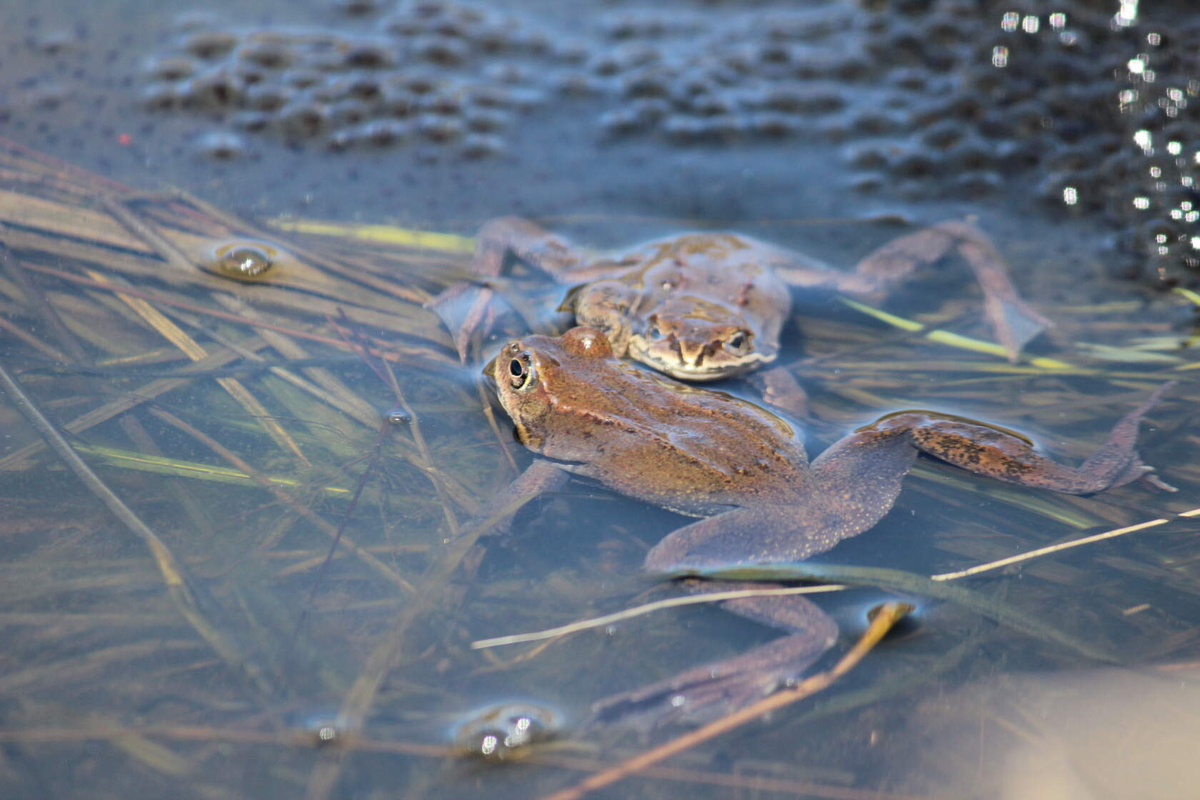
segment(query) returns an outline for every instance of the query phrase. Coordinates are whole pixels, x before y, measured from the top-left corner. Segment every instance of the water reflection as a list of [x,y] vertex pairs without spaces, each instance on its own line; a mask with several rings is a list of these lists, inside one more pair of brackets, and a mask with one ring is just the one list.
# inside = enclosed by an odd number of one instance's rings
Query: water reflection
[[254,242],[234,242],[217,246],[213,252],[212,262],[205,265],[210,271],[223,276],[239,279],[252,279],[261,276],[273,267],[279,256],[279,251],[270,245]]
[[1200,702],[1200,676],[1192,669],[1165,669],[1145,672],[1117,671],[1074,672],[1056,675],[1014,675],[972,684],[949,696],[924,698],[903,734],[928,744],[926,749],[910,754],[914,761],[899,768],[909,773],[902,783],[908,790],[938,796],[1062,800],[1120,800],[1124,798],[1183,798],[1194,794],[1192,749],[1200,731],[1200,718],[1192,711]]

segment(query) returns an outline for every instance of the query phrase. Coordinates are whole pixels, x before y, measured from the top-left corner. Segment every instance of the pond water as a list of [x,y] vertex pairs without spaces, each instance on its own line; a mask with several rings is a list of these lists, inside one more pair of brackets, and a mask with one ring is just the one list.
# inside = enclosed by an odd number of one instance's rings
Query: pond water
[[[648,549],[691,520],[578,479],[523,506],[503,532],[479,538],[478,518],[531,461],[479,372],[509,337],[564,330],[563,288],[535,269],[507,273],[464,363],[430,300],[471,276],[472,234],[496,216],[528,216],[594,254],[689,230],[736,230],[847,270],[882,244],[940,221],[970,219],[996,242],[1023,297],[1054,323],[1015,363],[989,348],[981,293],[958,255],[864,309],[831,292],[796,293],[777,361],[807,393],[791,411],[811,454],[895,409],[934,408],[1027,433],[1060,462],[1078,463],[1157,385],[1179,381],[1142,424],[1139,453],[1177,493],[1141,481],[1084,498],[1004,485],[922,457],[889,516],[817,561],[936,576],[1094,534],[1152,525],[954,582],[977,593],[971,602],[885,584],[812,596],[841,632],[811,672],[830,670],[866,630],[868,610],[896,597],[916,605],[913,615],[832,686],[592,792],[599,797],[1072,797],[1180,797],[1176,741],[1194,736],[1194,720],[1162,710],[1194,706],[1198,592],[1195,510],[1195,296],[1164,290],[1197,282],[1200,67],[1186,57],[1200,32],[1186,5],[1075,1],[1053,9],[948,0],[849,3],[420,2],[54,2],[34,11],[0,8],[0,223],[0,366],[14,378],[0,407],[0,784],[6,797],[546,797],[693,729],[695,724],[636,730],[588,723],[593,702],[777,640],[779,633],[710,605],[673,608],[542,641],[475,650],[476,640],[551,628],[679,594],[640,573]],[[494,732],[532,742],[501,764],[463,757],[454,738],[482,748]],[[761,403],[761,386],[745,377],[712,386]]]

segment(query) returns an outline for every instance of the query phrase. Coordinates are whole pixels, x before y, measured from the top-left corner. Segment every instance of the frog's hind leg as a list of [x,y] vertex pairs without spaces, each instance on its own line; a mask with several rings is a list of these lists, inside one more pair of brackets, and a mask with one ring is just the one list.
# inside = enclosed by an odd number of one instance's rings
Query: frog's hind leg
[[986,234],[969,222],[951,220],[942,222],[889,242],[870,254],[858,264],[854,274],[872,287],[866,291],[883,290],[906,277],[917,267],[937,261],[955,247],[971,267],[985,295],[985,313],[992,328],[1011,361],[1015,361],[1024,345],[1052,323],[1022,300],[1012,284],[1007,263]]
[[1071,494],[1089,494],[1120,486],[1143,477],[1149,478],[1161,488],[1173,491],[1171,487],[1149,475],[1154,469],[1142,463],[1136,449],[1138,426],[1143,416],[1159,402],[1164,392],[1175,384],[1167,383],[1160,387],[1141,405],[1127,414],[1113,427],[1104,444],[1078,467],[1066,466],[1036,453],[1028,440],[1014,433],[973,421],[924,411],[905,412],[887,417],[867,428],[875,430],[907,430],[915,446],[921,450],[969,471],[1008,482]]
[[985,313],[1000,343],[1006,351],[1010,361],[1016,361],[1023,346],[1053,323],[1030,306],[1020,297],[1011,281],[1008,264],[987,235],[970,222],[950,220],[933,226],[933,230],[952,238],[960,253],[973,270],[985,296]]
[[[616,724],[645,732],[669,724],[700,724],[732,712],[774,691],[788,681],[798,677],[835,643],[838,633],[836,623],[815,605],[799,595],[742,598],[721,603],[725,609],[770,626],[788,631],[789,635],[761,646],[741,656],[692,668],[667,679],[604,699],[593,704],[593,724]],[[706,592],[743,588],[772,588],[767,584],[692,582],[688,589]]]
[[987,235],[975,225],[966,221],[949,220],[930,226],[888,242],[865,257],[852,272],[840,272],[799,260],[794,266],[781,265],[776,271],[792,285],[829,287],[852,295],[880,297],[907,278],[918,268],[935,262],[956,248],[972,269],[985,295],[985,314],[997,338],[1011,360],[1015,361],[1024,345],[1053,323],[1022,300],[1011,281],[1008,265]]
[[[485,223],[476,234],[475,249],[468,271],[478,279],[461,282],[449,287],[426,305],[436,312],[451,331],[460,359],[465,361],[469,342],[477,329],[483,325],[494,291],[488,279],[501,277],[513,259],[545,272],[554,279],[579,266],[582,260],[578,252],[563,238],[552,234],[531,221],[515,217],[501,217]],[[465,311],[460,313],[451,310],[465,307]]]
[[809,474],[798,488],[796,500],[786,504],[759,504],[736,508],[693,523],[671,533],[650,550],[644,562],[645,569],[656,572],[669,572],[682,567],[789,562],[800,561],[828,550],[841,541],[870,529],[891,509],[901,489],[902,480],[918,454],[905,430],[867,430],[847,436],[823,452],[810,466]]
[[529,220],[517,217],[501,217],[485,223],[476,234],[476,247],[472,264],[472,271],[485,276],[500,276],[510,257],[514,258],[555,278],[580,266],[582,259],[580,252],[565,238],[552,233]]

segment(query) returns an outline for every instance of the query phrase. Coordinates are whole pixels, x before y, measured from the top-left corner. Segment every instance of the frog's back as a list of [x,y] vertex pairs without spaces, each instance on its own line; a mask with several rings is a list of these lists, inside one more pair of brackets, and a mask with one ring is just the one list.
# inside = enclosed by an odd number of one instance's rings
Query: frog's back
[[648,242],[613,258],[612,263],[629,267],[624,280],[648,291],[661,288],[660,283],[648,280],[650,276],[661,278],[676,270],[695,277],[695,283],[704,280],[700,276],[710,276],[705,279],[715,285],[743,283],[747,281],[763,284],[763,288],[773,290],[777,285],[785,292],[787,287],[773,272],[776,249],[755,239],[731,232],[698,232],[680,234]]
[[543,451],[549,457],[576,463],[575,471],[593,477],[620,492],[685,513],[706,514],[728,507],[780,501],[793,496],[803,481],[807,466],[804,450],[790,424],[750,403],[723,393],[700,390],[661,378],[632,366],[612,361],[606,363],[604,373],[579,374],[588,381],[569,388],[560,383],[552,401],[559,429],[545,440]]
[[723,508],[761,503],[786,503],[803,490],[809,472],[804,451],[791,426],[766,410],[724,393],[700,390],[619,361],[613,354],[605,335],[595,328],[578,327],[557,338],[535,335],[508,344],[487,368],[501,402],[516,425],[519,440],[530,449],[571,466],[576,471],[596,478],[622,493],[688,513],[707,514]]

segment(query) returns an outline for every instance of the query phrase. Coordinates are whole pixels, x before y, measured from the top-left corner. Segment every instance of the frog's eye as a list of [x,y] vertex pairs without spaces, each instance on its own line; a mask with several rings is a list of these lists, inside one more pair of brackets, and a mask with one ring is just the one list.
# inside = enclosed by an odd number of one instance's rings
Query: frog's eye
[[749,349],[750,337],[745,331],[736,331],[725,341],[724,346],[727,351],[737,354],[745,353]]
[[509,383],[512,388],[519,391],[526,390],[532,387],[534,375],[533,365],[527,353],[522,353],[517,357],[513,358],[508,362]]

